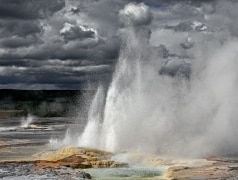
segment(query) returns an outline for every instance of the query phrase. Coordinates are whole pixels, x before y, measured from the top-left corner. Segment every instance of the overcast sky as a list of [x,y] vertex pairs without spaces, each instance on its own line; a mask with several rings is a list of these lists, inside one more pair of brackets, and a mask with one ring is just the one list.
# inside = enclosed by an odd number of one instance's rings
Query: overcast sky
[[[133,2],[128,0],[0,0],[0,88],[29,89],[83,89],[96,86],[99,81],[106,83],[110,81],[114,66],[120,51],[121,42],[120,35],[120,30],[123,26],[123,18],[119,18],[119,11],[123,9],[127,4]],[[149,7],[151,13],[150,24],[145,24],[150,32],[150,44],[156,48],[168,41],[161,35],[161,28],[175,33],[182,31],[191,31],[191,29],[183,28],[179,23],[192,19],[201,22],[206,21],[206,14],[210,15],[219,11],[220,6],[216,7],[214,1],[182,1],[144,0],[145,5]],[[192,44],[184,44],[182,49],[189,49]],[[138,0],[134,3],[141,3],[143,0]],[[232,33],[237,33],[235,26]],[[226,22],[229,26],[229,17]],[[214,18],[218,23],[219,19]],[[231,17],[236,17],[232,13]],[[162,69],[162,73],[167,70]]]

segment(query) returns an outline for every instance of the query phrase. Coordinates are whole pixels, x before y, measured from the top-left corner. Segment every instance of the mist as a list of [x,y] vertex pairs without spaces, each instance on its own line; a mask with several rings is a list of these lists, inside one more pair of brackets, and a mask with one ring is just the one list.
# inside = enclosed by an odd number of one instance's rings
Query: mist
[[236,34],[237,26],[236,22],[238,3],[231,1],[213,1],[208,3],[192,4],[184,4],[183,9],[193,15],[182,16],[181,4],[176,3],[158,11],[143,4],[129,3],[119,13],[119,19],[123,20],[121,29],[119,31],[122,41],[120,54],[111,83],[105,94],[100,86],[92,103],[90,113],[94,112],[94,116],[90,115],[86,128],[79,138],[79,145],[100,148],[116,152],[127,151],[141,151],[152,152],[166,155],[189,156],[232,155],[237,154],[238,142],[237,122],[238,113],[237,109],[238,101],[237,95],[238,83],[237,59],[238,55],[238,42]]

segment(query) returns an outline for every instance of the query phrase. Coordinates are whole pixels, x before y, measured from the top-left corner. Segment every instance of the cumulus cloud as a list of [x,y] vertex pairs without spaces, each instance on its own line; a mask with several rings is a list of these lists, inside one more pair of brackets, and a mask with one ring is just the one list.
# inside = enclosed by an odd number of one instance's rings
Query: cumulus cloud
[[60,34],[62,35],[65,40],[77,40],[77,39],[81,40],[90,38],[92,39],[96,39],[98,38],[97,31],[95,29],[83,26],[84,25],[73,25],[69,23],[65,23],[63,28],[60,30]]

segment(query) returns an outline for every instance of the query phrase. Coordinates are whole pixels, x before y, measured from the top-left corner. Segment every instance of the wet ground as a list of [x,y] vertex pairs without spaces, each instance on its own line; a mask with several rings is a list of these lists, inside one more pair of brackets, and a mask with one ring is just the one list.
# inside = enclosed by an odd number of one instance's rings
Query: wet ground
[[72,169],[72,168],[63,166],[59,168],[54,168],[48,167],[41,169],[37,168],[36,163],[32,159],[32,155],[52,148],[50,144],[50,139],[63,139],[66,133],[66,131],[69,127],[74,126],[74,128],[79,128],[79,132],[84,126],[80,124],[75,124],[75,118],[58,117],[60,118],[40,118],[29,116],[24,118],[19,117],[8,117],[0,118],[0,179],[12,180],[37,179],[67,179],[71,180],[76,179],[86,179],[90,177],[89,175],[81,171]]
[[45,179],[50,180],[70,180],[91,179],[90,175],[84,172],[67,167],[53,168],[48,167],[43,169],[37,169],[35,163],[23,162],[15,163],[17,162],[7,162],[5,163],[1,163],[0,166],[0,179],[9,180],[41,180]]
[[1,118],[0,121],[0,160],[13,160],[28,157],[35,153],[45,149],[49,146],[48,144],[50,139],[61,139],[63,138],[68,127],[69,127],[76,121],[72,118],[67,118],[63,117],[57,118],[46,118],[28,117],[25,118]]
[[83,170],[76,169],[66,166],[40,168],[33,159],[32,155],[47,150],[59,148],[51,145],[59,144],[60,140],[64,138],[66,133],[69,128],[74,132],[81,133],[85,125],[76,123],[74,118],[58,117],[60,118],[39,118],[30,116],[25,118],[10,117],[8,118],[0,118],[0,179],[11,180],[38,179],[65,179],[69,180],[80,179],[115,180],[150,180],[155,179],[159,180],[164,179],[231,179],[235,180],[238,179],[238,160],[237,156],[232,158],[222,157],[216,157],[198,160],[186,160],[166,159],[156,156],[144,154],[132,154],[132,157],[137,157],[134,159],[144,159],[144,166],[135,166],[135,164],[141,164],[137,162],[127,168],[103,168],[95,169],[95,168]]
[[55,143],[59,145],[60,142],[55,142],[63,139],[69,128],[72,131],[80,133],[83,129],[85,125],[75,123],[75,119],[63,117],[55,118],[41,118],[29,116],[24,118],[13,117],[5,118],[0,118],[0,178],[9,180],[12,179],[14,180],[27,179],[88,179],[92,178],[88,175],[92,173],[93,179],[107,180],[110,179],[152,179],[150,177],[158,177],[153,179],[160,179],[161,171],[160,169],[146,169],[141,167],[119,168],[93,169],[83,170],[85,171],[74,169],[66,166],[56,167],[58,168],[46,167],[41,169],[37,168],[37,163],[33,161],[32,155],[52,149],[56,149],[59,147],[54,147]]

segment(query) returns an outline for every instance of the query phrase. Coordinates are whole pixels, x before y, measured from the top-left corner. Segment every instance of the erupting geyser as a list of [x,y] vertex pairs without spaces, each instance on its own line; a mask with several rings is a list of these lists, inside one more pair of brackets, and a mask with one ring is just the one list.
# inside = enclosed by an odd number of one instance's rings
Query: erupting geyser
[[[152,15],[148,7],[144,4],[137,4],[131,3],[118,13],[123,26],[120,30],[122,41],[120,54],[111,83],[106,93],[100,85],[93,101],[89,115],[88,124],[79,139],[79,145],[101,148],[113,151],[132,150],[152,151],[158,153],[178,155],[192,155],[197,156],[215,154],[226,154],[237,153],[238,143],[237,139],[238,135],[236,128],[238,124],[237,98],[238,82],[237,60],[238,56],[238,40],[233,38],[228,33],[226,40],[220,30],[216,32],[214,27],[204,25],[210,23],[214,25],[212,17],[204,16],[204,24],[191,19],[185,23],[167,26],[151,34],[148,24],[152,22]],[[172,53],[164,46],[153,46],[156,34],[162,44],[166,44],[166,39],[169,46],[173,48],[177,46],[176,53]],[[184,42],[178,43],[179,39]]]
[[26,128],[27,127],[33,122],[34,118],[33,116],[28,114],[26,118],[22,119],[21,126],[22,127]]
[[102,86],[100,86],[97,91],[94,98],[89,111],[88,116],[88,122],[83,134],[82,135],[79,139],[79,142],[81,146],[92,147],[90,146],[97,147],[100,145],[99,140],[100,142],[99,135],[101,126],[100,125],[103,117],[101,116],[104,114],[102,114],[104,106],[104,91]]

